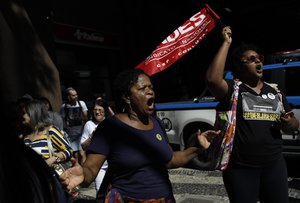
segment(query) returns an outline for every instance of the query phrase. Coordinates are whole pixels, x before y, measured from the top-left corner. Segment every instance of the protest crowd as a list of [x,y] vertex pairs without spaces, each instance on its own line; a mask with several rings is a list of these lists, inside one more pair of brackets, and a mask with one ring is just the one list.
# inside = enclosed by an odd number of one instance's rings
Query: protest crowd
[[[169,36],[143,61],[134,68],[122,71],[115,76],[113,85],[114,105],[112,107],[103,95],[94,96],[91,102],[81,100],[80,94],[75,87],[65,88],[62,93],[63,101],[59,111],[54,110],[49,98],[44,96],[35,98],[29,94],[25,94],[12,103],[4,112],[4,116],[8,118],[3,124],[3,130],[7,130],[9,147],[1,143],[1,176],[4,181],[0,185],[0,202],[44,202],[63,203],[76,201],[80,195],[80,188],[88,187],[94,182],[96,195],[94,202],[117,203],[129,202],[148,203],[176,202],[167,170],[185,166],[197,156],[208,156],[218,150],[222,151],[216,158],[220,162],[212,168],[223,172],[223,180],[231,203],[247,203],[288,203],[287,171],[281,151],[282,146],[280,141],[281,131],[291,131],[299,129],[299,121],[294,117],[292,109],[284,96],[262,80],[263,56],[254,48],[249,46],[239,49],[235,54],[234,80],[223,80],[225,65],[229,49],[233,39],[230,26],[221,27],[222,43],[207,70],[206,77],[207,87],[220,103],[217,107],[217,112],[229,112],[226,122],[220,121],[215,129],[195,132],[194,145],[179,151],[173,151],[162,122],[155,114],[155,92],[151,76],[169,67],[203,40],[221,19],[207,4],[201,11],[195,14]],[[251,111],[244,106],[251,100],[264,105],[272,105],[275,110],[262,119],[257,119]],[[6,164],[12,159],[17,162],[13,166],[21,169],[20,174],[14,174]],[[11,197],[18,190],[12,186],[11,181],[20,182],[20,186],[24,189],[19,196]],[[217,136],[222,138],[221,144],[215,145]],[[263,109],[255,110],[260,114]],[[4,155],[12,153],[10,158]]]

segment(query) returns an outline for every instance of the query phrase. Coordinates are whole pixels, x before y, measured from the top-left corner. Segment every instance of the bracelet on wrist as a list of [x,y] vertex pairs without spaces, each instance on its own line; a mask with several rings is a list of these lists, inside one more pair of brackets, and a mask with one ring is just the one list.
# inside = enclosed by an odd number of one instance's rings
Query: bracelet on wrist
[[61,164],[61,160],[62,161],[60,157],[56,156],[55,163],[59,164],[60,162]]

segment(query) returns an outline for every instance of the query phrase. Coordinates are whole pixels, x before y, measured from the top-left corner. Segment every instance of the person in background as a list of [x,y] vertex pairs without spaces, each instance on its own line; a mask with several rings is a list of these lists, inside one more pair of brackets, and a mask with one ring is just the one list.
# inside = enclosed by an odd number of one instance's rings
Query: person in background
[[[60,183],[53,175],[53,173],[41,156],[36,153],[33,149],[23,144],[23,140],[14,135],[10,128],[11,124],[5,119],[1,123],[1,129],[7,134],[0,144],[0,202],[3,203],[19,202],[42,203],[40,202],[49,203],[66,203],[68,202],[61,198],[60,194],[64,193]],[[2,116],[7,114],[2,112]]]
[[[55,163],[60,163],[65,162],[71,159],[72,155],[72,150],[68,143],[64,138],[63,134],[60,129],[53,125],[48,113],[45,107],[43,102],[38,100],[33,100],[26,103],[23,109],[23,124],[30,127],[31,132],[24,137],[24,143],[31,148],[44,159],[50,169]],[[54,156],[50,156],[50,149],[48,144],[48,138],[50,140],[50,144],[54,151]],[[61,195],[61,199],[65,199],[67,198],[66,194],[62,193]],[[59,183],[57,174],[53,170],[53,175],[57,177],[58,184]]]
[[65,129],[63,127],[63,120],[59,112],[53,111],[53,109],[51,103],[49,99],[45,97],[40,97],[39,100],[43,102],[46,106],[46,108],[49,114],[50,118],[52,121],[53,125],[57,127],[61,130]]
[[92,101],[98,100],[102,100],[103,103],[104,101],[104,105],[108,107],[107,108],[106,114],[108,114],[110,116],[114,115],[114,112],[112,108],[107,101],[106,96],[106,94],[104,93],[99,94],[98,92],[98,94],[94,94],[94,100]]
[[[83,149],[86,150],[88,147],[91,141],[93,135],[99,123],[100,123],[104,120],[106,116],[107,108],[104,101],[101,99],[95,99],[92,111],[92,116],[91,120],[87,121],[84,126],[82,135],[81,140],[81,144]],[[105,174],[108,167],[107,161],[105,161],[100,170],[95,180],[95,186],[97,192],[99,189]]]
[[[43,157],[49,166],[55,163],[59,160],[61,162],[70,160],[72,156],[72,149],[68,143],[64,138],[63,134],[60,129],[53,125],[51,118],[49,116],[48,111],[44,107],[44,103],[38,100],[32,100],[27,103],[24,107],[23,112],[23,124],[31,128],[31,133],[27,134],[24,138],[24,143],[32,148],[39,154]],[[49,152],[47,139],[48,135],[52,141],[55,152],[55,157],[49,157]]]
[[[53,171],[49,167],[42,157],[31,148],[25,145],[22,139],[16,136],[14,127],[15,125],[15,117],[16,105],[17,103],[22,110],[26,102],[32,101],[32,98],[28,99],[24,102],[23,98],[18,100],[17,102],[6,102],[7,96],[5,92],[0,92],[0,106],[4,107],[1,114],[3,118],[0,123],[1,129],[6,134],[2,138],[0,145],[0,202],[3,203],[19,202],[42,203],[67,203],[65,200],[60,198],[60,194],[65,193],[62,189],[61,184],[53,175]],[[12,104],[12,108],[8,108],[10,104]],[[9,120],[13,115],[14,118]],[[22,120],[18,118],[18,120]]]
[[[174,168],[184,166],[192,159],[198,155],[200,149],[196,147],[190,147],[182,151],[177,151],[173,152],[168,142],[167,135],[158,118],[153,115],[155,95],[152,83],[149,76],[139,69],[130,69],[119,74],[115,80],[114,91],[116,98],[115,100],[117,109],[121,110],[114,115],[107,118],[98,125],[87,151],[87,159],[81,167],[74,159],[74,166],[63,173],[60,177],[62,182],[67,189],[71,189],[78,185],[87,186],[94,180],[103,164],[107,159],[110,187],[110,192],[107,194],[105,202],[132,202],[163,202],[174,203],[175,201],[170,180],[169,179],[168,168]],[[209,130],[200,135],[204,136],[218,135],[220,131]],[[200,143],[201,139],[198,137]]]
[[72,147],[74,153],[74,157],[78,160],[81,165],[85,159],[85,154],[81,146],[81,138],[83,127],[85,123],[88,119],[88,109],[85,102],[81,100],[78,100],[78,96],[77,92],[74,88],[70,87],[66,89],[67,100],[66,102],[62,104],[60,112],[64,122],[64,131],[66,132],[71,143],[71,147]]
[[[264,57],[258,53],[254,46],[244,44],[234,49],[232,57],[233,73],[234,77],[243,83],[239,87],[236,122],[235,136],[232,154],[227,169],[223,171],[223,181],[231,203],[256,203],[258,200],[262,203],[288,203],[288,192],[287,171],[285,162],[282,153],[282,149],[281,130],[285,132],[290,132],[298,129],[299,123],[293,114],[292,110],[283,94],[281,94],[262,79],[263,75],[263,65]],[[234,80],[223,80],[225,66],[227,57],[232,41],[232,29],[228,26],[222,29],[222,33],[223,41],[217,53],[210,64],[206,74],[207,85],[213,96],[222,102],[219,105],[220,110],[228,110],[230,98],[233,92]]]
[[10,107],[11,111],[9,111],[9,117],[12,121],[11,122],[13,125],[11,127],[14,132],[13,134],[21,139],[23,139],[25,134],[28,134],[31,130],[30,128],[22,123],[23,117],[22,119],[23,113],[23,109],[27,102],[28,102],[34,99],[33,98],[30,94],[26,94],[19,98],[18,98],[16,102]]

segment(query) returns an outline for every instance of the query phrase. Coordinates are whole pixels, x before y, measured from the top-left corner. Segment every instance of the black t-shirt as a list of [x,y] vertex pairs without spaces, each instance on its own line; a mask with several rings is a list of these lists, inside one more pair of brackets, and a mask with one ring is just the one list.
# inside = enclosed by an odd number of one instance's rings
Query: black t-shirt
[[[291,109],[286,99],[283,95],[281,100],[277,91],[265,82],[262,88],[260,94],[258,94],[245,84],[240,84],[238,99],[236,121],[236,129],[232,154],[230,162],[241,165],[253,167],[258,167],[265,166],[276,160],[281,156],[282,150],[282,144],[281,133],[276,120],[281,119],[279,118],[284,109],[286,112],[291,111]],[[231,80],[227,80],[229,89],[227,98],[218,105],[217,109],[226,110],[229,106],[229,101],[233,91],[233,86],[234,82]]]

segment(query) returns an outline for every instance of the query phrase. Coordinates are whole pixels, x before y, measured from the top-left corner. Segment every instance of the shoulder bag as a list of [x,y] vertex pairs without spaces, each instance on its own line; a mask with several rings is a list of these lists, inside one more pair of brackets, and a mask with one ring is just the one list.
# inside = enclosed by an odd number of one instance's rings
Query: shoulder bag
[[[67,163],[55,163],[54,165],[53,163],[53,168],[58,175],[58,176],[62,174],[65,170],[67,167]],[[52,144],[51,138],[48,132],[47,134],[47,142],[49,153],[49,158],[53,157],[54,155],[55,157],[55,154]]]
[[[216,115],[215,119],[214,128],[216,130],[221,130],[221,133],[217,136],[210,138],[210,145],[207,150],[203,150],[199,153],[198,157],[195,157],[192,161],[193,165],[197,168],[204,170],[225,170],[229,161],[232,150],[234,140],[236,123],[236,114],[238,97],[240,81],[234,79],[234,90],[231,96],[230,103],[230,108],[226,111],[216,111]],[[189,146],[193,146],[198,145],[198,140],[195,134],[190,137],[188,144]]]
[[[58,177],[68,168],[70,168],[72,165],[70,161],[66,161],[68,162],[58,163],[56,163],[52,165],[53,168]],[[49,158],[50,158],[56,155],[55,154],[52,144],[51,138],[49,132],[47,134],[47,141],[49,152]],[[79,189],[80,188],[76,187],[70,192],[67,193],[73,198],[76,198],[79,194]]]
[[232,151],[235,133],[236,125],[236,115],[238,98],[240,81],[236,80],[235,80],[233,93],[231,97],[230,103],[231,107],[228,111],[216,111],[216,117],[215,124],[214,126],[216,130],[221,130],[220,138],[217,138],[215,142],[218,144],[220,141],[220,147],[214,145],[216,143],[212,143],[213,145],[211,145],[209,150],[218,150],[213,148],[216,147],[220,148],[217,157],[217,163],[215,168],[219,170],[224,170],[226,169],[229,162],[230,156]]

